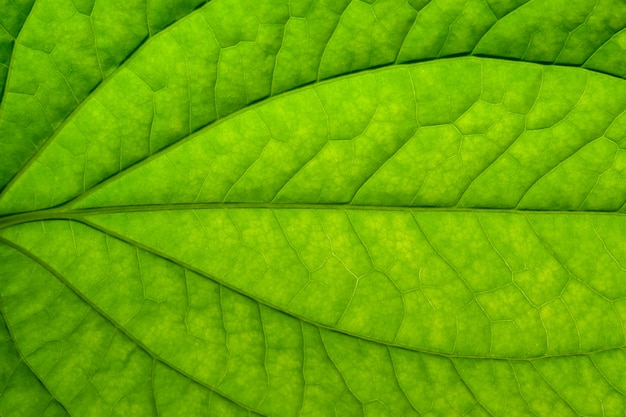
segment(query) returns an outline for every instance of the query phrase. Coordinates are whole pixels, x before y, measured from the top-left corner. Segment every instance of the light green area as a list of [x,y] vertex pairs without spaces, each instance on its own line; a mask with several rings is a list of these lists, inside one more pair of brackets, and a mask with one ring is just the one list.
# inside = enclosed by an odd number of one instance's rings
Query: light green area
[[[626,255],[618,240],[626,231],[626,223],[607,215],[503,214],[343,211],[262,210],[234,209],[228,211],[204,210],[89,216],[87,220],[31,222],[3,232],[3,264],[10,265],[3,276],[2,297],[9,322],[19,323],[12,336],[33,368],[49,377],[46,384],[70,412],[83,416],[85,403],[115,413],[155,401],[176,415],[182,408],[215,403],[218,408],[230,404],[219,394],[263,415],[333,415],[334,408],[342,408],[342,415],[418,415],[428,409],[445,414],[477,408],[478,415],[507,414],[512,409],[560,409],[564,415],[591,415],[608,398],[621,413],[625,405],[620,386],[625,386],[623,352],[626,311],[621,283]],[[574,252],[566,238],[574,231],[585,234],[577,240],[590,243]],[[598,401],[581,400],[577,390],[595,395]],[[123,406],[124,387],[134,394]],[[172,394],[170,386],[185,393],[183,398]],[[502,400],[503,389],[516,401]],[[454,239],[454,228],[466,231]],[[160,225],[158,232],[141,226]]]
[[0,152],[8,156],[0,169],[0,184],[18,189],[24,166],[42,163],[41,154],[70,159],[77,165],[48,175],[61,175],[70,186],[66,194],[39,194],[37,208],[58,204],[221,117],[241,109],[258,100],[320,80],[372,67],[459,54],[480,54],[580,66],[624,77],[620,36],[626,16],[626,4],[616,0],[595,1],[579,0],[573,8],[566,2],[503,0],[408,1],[404,0],[353,1],[271,0],[249,3],[233,0],[219,0],[204,4],[198,0],[179,0],[172,2],[142,0],[98,2],[75,2],[71,0],[39,0],[12,56],[13,75],[9,78],[0,113]]
[[626,115],[626,3],[616,0],[174,0],[0,0],[0,416],[313,416],[624,416],[626,412]]
[[[303,203],[344,203],[392,206],[478,207],[577,210],[619,210],[626,195],[626,137],[619,124],[626,109],[626,85],[617,79],[579,69],[522,64],[475,58],[459,58],[400,66],[346,76],[289,93],[229,117],[120,174],[78,197],[75,208],[150,204],[248,202]],[[42,156],[41,162],[23,177],[20,192],[6,194],[6,208],[18,211],[34,208],[24,202],[43,202],[42,194],[69,195],[80,191],[61,178],[71,177],[71,170],[81,164],[56,152]],[[36,180],[49,171],[67,173],[47,189]]]

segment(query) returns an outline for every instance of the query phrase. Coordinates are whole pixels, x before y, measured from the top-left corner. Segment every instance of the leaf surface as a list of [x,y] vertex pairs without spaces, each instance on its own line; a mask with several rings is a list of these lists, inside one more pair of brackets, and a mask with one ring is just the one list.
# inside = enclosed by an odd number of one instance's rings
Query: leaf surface
[[447,415],[621,416],[626,412],[626,245],[626,135],[626,88],[621,45],[626,9],[619,1],[342,1],[153,1],[97,2],[35,0],[12,3],[0,33],[0,58],[7,68],[0,106],[0,350],[0,415],[398,416]]

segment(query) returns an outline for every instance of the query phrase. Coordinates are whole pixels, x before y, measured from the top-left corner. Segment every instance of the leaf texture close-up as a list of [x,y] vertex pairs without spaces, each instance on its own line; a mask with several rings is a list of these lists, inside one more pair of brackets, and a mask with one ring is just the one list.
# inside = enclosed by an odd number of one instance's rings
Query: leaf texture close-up
[[0,0],[0,416],[263,416],[268,417],[385,416],[626,416],[626,2],[615,0]]

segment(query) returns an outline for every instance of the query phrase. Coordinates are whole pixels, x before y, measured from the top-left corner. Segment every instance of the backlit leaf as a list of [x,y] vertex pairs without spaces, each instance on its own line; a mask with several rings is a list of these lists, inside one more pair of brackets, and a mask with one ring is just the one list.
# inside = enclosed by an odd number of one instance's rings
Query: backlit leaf
[[623,416],[626,411],[626,123],[625,43],[626,7],[621,1],[485,0],[348,0],[177,1],[0,0],[0,347],[0,416],[111,416]]

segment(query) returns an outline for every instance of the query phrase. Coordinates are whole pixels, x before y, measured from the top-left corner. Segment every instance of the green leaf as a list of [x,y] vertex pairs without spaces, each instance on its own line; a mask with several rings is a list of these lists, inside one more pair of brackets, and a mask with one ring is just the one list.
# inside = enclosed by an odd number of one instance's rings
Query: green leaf
[[132,0],[103,2],[70,0],[1,1],[0,64],[0,389],[0,415],[177,416],[623,416],[626,411],[626,113],[625,52],[626,5],[620,1],[488,0],[450,1],[402,0],[342,1]]

